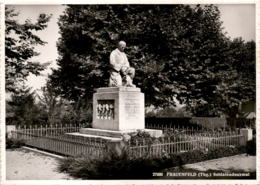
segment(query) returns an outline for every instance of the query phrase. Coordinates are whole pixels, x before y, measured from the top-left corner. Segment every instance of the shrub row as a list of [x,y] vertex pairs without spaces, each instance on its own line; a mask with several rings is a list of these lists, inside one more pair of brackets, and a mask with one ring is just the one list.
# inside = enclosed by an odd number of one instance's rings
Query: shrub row
[[149,127],[154,125],[154,124],[158,125],[158,124],[162,127],[178,127],[182,128],[182,127],[186,128],[190,128],[192,127],[200,129],[204,128],[207,129],[215,129],[227,127],[232,128],[243,128],[247,127],[251,128],[255,128],[255,119],[237,118],[229,118],[209,117],[187,117],[183,118],[167,117],[169,118],[163,117],[164,118],[158,117],[146,117],[145,119],[146,127]]
[[6,137],[6,149],[10,149],[19,148],[24,145],[25,145],[25,142],[23,140],[19,139],[10,138]]
[[202,128],[213,129],[223,128],[227,125],[227,121],[226,118],[212,117],[192,117],[190,121],[193,124],[202,126]]
[[117,155],[113,153],[108,154],[102,158],[97,159],[91,156],[82,156],[75,158],[67,158],[60,161],[58,169],[62,172],[67,172],[72,176],[77,178],[86,179],[147,179],[152,178],[152,173],[161,171],[166,168],[181,166],[185,164],[193,163],[207,160],[230,156],[240,154],[246,152],[246,147],[224,147],[213,150],[205,151],[196,150],[179,154],[168,155],[167,157],[155,158],[145,158],[131,159],[126,149],[121,156]]

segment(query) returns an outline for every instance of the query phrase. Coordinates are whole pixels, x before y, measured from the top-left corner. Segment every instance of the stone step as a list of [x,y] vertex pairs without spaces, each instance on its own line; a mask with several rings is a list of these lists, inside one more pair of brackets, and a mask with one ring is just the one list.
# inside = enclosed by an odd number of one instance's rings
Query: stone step
[[[107,130],[102,129],[88,128],[81,128],[79,132],[79,133],[83,134],[99,136],[111,137],[114,138],[122,138],[123,135],[128,134],[128,135],[131,134],[137,133],[139,130],[135,129],[136,130],[125,130],[121,131]],[[162,135],[162,130],[150,129],[139,129],[141,130],[140,131],[144,131],[149,133],[152,137],[161,137]]]
[[74,133],[66,133],[67,135],[71,135],[76,136],[90,138],[100,138],[105,140],[114,142],[118,142],[122,140],[122,138],[111,137],[96,135],[85,134],[77,132],[72,132]]

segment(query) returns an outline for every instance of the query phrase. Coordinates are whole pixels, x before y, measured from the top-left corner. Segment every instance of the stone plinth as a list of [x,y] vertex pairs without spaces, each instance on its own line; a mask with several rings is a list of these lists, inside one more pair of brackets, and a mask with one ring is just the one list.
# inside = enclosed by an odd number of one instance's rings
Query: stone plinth
[[100,129],[116,131],[132,130],[143,129],[145,128],[144,103],[144,94],[140,92],[140,88],[128,87],[109,87],[107,88],[101,88],[97,89],[97,93],[94,93],[93,98],[93,120],[92,127],[95,129]]

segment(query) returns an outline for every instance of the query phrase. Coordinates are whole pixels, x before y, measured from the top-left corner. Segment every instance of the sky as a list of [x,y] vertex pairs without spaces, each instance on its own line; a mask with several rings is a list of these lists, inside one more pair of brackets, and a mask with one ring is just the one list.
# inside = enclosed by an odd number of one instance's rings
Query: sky
[[40,90],[41,87],[44,86],[48,75],[51,73],[51,68],[57,68],[56,61],[58,57],[58,52],[56,46],[56,42],[58,41],[59,35],[58,19],[65,9],[65,6],[59,5],[15,5],[17,6],[12,5],[12,7],[19,12],[19,16],[17,19],[18,22],[23,23],[26,19],[30,19],[30,20],[35,23],[40,13],[45,13],[49,15],[52,14],[51,18],[46,29],[42,31],[36,32],[36,33],[42,40],[47,42],[47,44],[40,46],[35,47],[36,51],[40,53],[40,55],[32,58],[32,61],[37,61],[42,63],[51,62],[51,63],[45,71],[43,71],[41,76],[30,75],[27,80],[27,85],[31,87],[35,90]]
[[227,33],[231,38],[242,37],[245,41],[249,41],[253,40],[255,41],[255,12],[255,6],[253,5],[241,5],[243,4],[237,5],[226,4],[224,5],[218,5],[219,9],[221,12],[221,19],[223,22],[223,26],[224,26]]
[[[46,29],[36,33],[45,41],[49,43],[45,45],[37,47],[36,50],[41,53],[39,56],[33,58],[32,61],[47,62],[51,62],[51,64],[42,74],[42,76],[37,76],[31,75],[28,77],[27,84],[35,90],[39,89],[44,85],[46,81],[47,75],[51,73],[51,68],[57,68],[56,61],[58,57],[58,51],[57,53],[56,43],[59,37],[59,29],[57,23],[59,17],[63,12],[66,6],[58,5],[10,5],[20,12],[20,14],[17,20],[22,23],[27,19],[29,19],[33,22],[35,22],[38,15],[42,13],[52,14],[52,17]],[[231,4],[224,4],[222,5],[218,5],[221,15],[220,19],[223,23],[224,31],[227,32],[227,35],[232,38],[241,37],[246,41],[255,40],[255,5],[251,4]]]

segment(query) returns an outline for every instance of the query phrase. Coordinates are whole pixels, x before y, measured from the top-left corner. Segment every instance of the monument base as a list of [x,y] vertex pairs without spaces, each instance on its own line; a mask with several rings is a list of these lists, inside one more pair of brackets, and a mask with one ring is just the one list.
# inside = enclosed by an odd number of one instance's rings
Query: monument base
[[122,140],[122,138],[116,137],[111,137],[96,135],[85,134],[77,132],[72,132],[74,133],[66,133],[67,135],[71,135],[81,137],[90,138],[94,139],[95,138],[101,139],[111,142],[121,142]]
[[[121,155],[124,148],[127,145],[124,139],[124,135],[130,135],[138,132],[140,130],[133,130],[115,131],[99,129],[87,128],[84,128],[80,129],[80,132],[68,133],[67,134],[67,135],[71,135],[79,137],[89,138],[93,139],[98,138],[107,141],[106,148],[107,146],[108,151],[112,151],[118,153],[116,154]],[[162,134],[162,130],[148,129],[143,129],[140,131],[144,131],[147,132],[153,137],[161,137],[163,133]]]
[[149,133],[151,137],[155,137],[157,138],[162,136],[162,130],[150,129],[135,129],[119,131],[109,130],[100,129],[92,128],[81,128],[79,132],[81,134],[83,134],[93,136],[107,137],[116,138],[122,138],[124,134],[125,135],[131,135],[137,133],[139,131],[143,131]]
[[92,128],[82,128],[76,133],[67,133],[68,135],[72,135],[78,137],[94,139],[99,138],[106,141],[106,144],[109,150],[115,151],[119,154],[121,154],[122,150],[127,144],[131,136],[135,136],[139,132],[146,132],[152,137],[158,138],[163,136],[162,130],[149,129],[145,129],[145,113],[144,94],[140,90],[140,88],[130,87],[111,87],[107,88],[98,88],[96,93],[94,93],[93,98],[93,117]]
[[98,88],[96,93],[94,93],[93,98],[93,118],[92,127],[96,129],[102,129],[107,130],[120,131],[136,129],[144,129],[145,127],[144,94],[140,90],[140,88],[130,87],[110,87],[106,88]]

